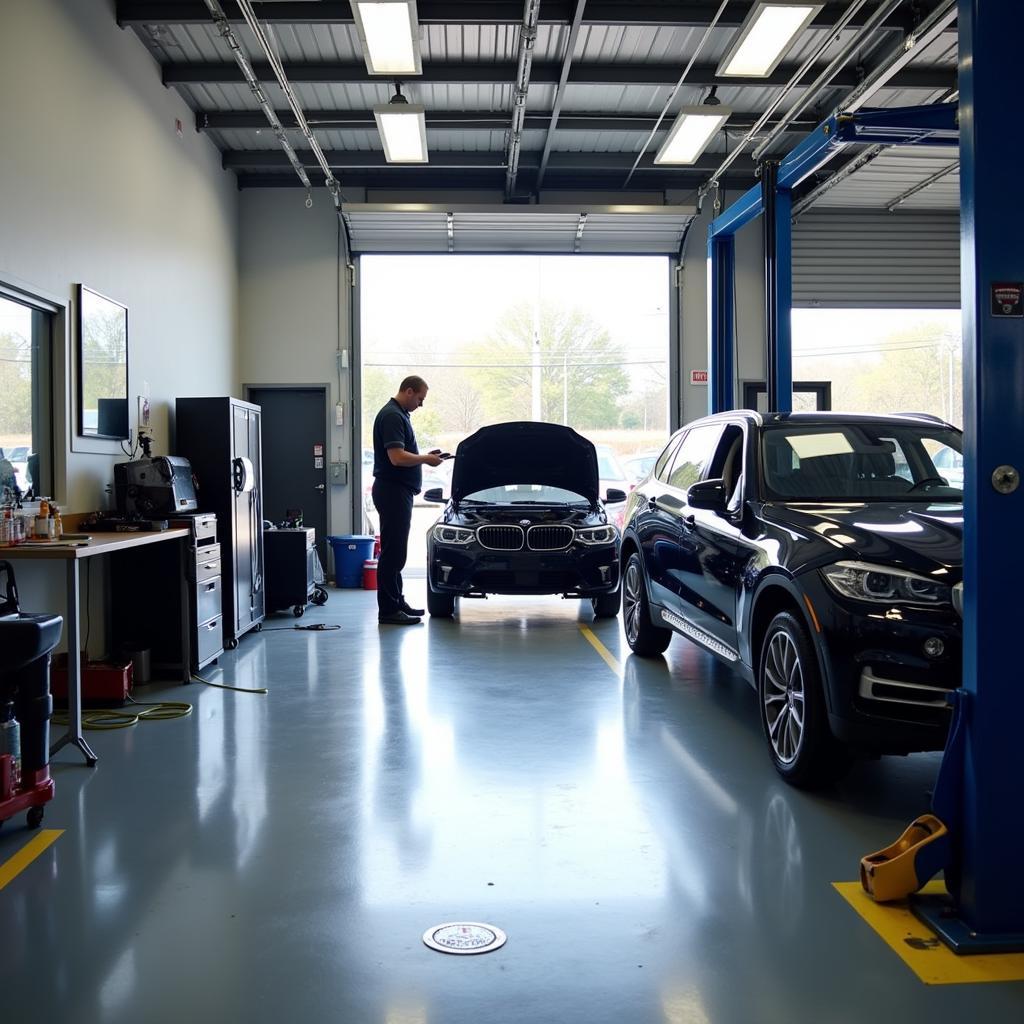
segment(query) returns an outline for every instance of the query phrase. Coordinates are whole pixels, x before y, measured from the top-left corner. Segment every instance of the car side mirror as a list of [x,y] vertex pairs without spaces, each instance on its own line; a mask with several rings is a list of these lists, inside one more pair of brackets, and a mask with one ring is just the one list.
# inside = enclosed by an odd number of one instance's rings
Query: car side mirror
[[627,494],[620,489],[614,488],[608,488],[605,497],[605,501],[610,504],[616,504],[624,502],[627,500]]
[[442,488],[432,488],[425,491],[423,497],[425,501],[432,503],[438,503],[443,504],[446,502],[446,498],[444,497]]
[[692,484],[687,493],[687,503],[690,507],[698,509],[706,509],[721,514],[725,512],[728,499],[723,479],[711,479]]

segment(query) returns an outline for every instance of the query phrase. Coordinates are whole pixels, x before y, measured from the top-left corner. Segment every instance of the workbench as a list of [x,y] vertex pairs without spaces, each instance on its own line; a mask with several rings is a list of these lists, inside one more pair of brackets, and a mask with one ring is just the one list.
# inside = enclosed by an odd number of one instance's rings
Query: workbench
[[[133,554],[154,544],[177,542],[182,551],[190,535],[189,530],[181,527],[155,532],[120,533],[93,533],[89,541],[74,542],[68,541],[28,544],[0,549],[0,559],[21,562],[62,561],[66,563],[66,600],[65,637],[68,653],[68,731],[51,745],[51,757],[66,745],[76,746],[83,755],[87,765],[94,766],[98,759],[83,736],[81,713],[80,565],[84,559],[119,553]],[[183,681],[190,681],[186,577],[182,570],[177,581],[184,611],[181,617],[181,645]],[[69,517],[65,521],[72,524],[80,517]],[[179,557],[179,568],[184,564]],[[71,533],[71,525],[65,528]]]

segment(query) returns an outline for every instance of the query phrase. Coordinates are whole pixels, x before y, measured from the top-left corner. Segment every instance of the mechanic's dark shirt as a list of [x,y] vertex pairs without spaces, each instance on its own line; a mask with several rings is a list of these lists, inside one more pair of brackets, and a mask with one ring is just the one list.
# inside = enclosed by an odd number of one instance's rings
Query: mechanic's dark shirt
[[402,448],[407,452],[419,454],[410,416],[395,399],[391,398],[376,416],[373,427],[374,466],[373,474],[376,478],[400,484],[414,493],[419,493],[422,485],[422,469],[420,465],[401,467],[392,464],[387,453],[388,448]]

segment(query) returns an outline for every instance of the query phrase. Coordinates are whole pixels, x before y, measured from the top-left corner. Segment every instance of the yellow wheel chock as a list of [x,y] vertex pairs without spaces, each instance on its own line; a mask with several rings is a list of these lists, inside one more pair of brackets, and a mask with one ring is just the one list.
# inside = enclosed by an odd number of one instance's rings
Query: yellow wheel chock
[[916,819],[902,834],[896,842],[881,850],[862,858],[860,871],[862,887],[877,902],[886,902],[905,898],[922,887],[929,879],[946,865],[949,853],[950,839],[946,826],[935,815],[925,814]]

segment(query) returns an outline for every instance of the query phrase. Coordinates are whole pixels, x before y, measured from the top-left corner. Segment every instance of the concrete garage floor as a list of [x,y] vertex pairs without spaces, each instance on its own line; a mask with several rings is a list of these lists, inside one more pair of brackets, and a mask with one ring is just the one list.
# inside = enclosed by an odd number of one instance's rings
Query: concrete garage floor
[[[855,879],[859,856],[890,841],[923,808],[938,762],[934,755],[864,764],[828,796],[803,795],[775,779],[762,746],[753,691],[683,640],[675,639],[664,662],[628,658],[618,622],[592,623],[588,608],[551,598],[465,602],[460,620],[377,631],[372,593],[331,591],[330,603],[301,620],[341,623],[341,631],[251,634],[210,678],[271,689],[261,697],[191,685],[143,694],[195,702],[191,718],[89,736],[102,760],[92,772],[65,751],[56,767],[58,794],[43,825],[65,834],[0,892],[0,1018],[5,1022],[335,1021],[356,1024],[460,1024],[464,1021],[694,1023],[1024,1020],[1024,984],[925,986],[832,889],[830,882]],[[494,923],[508,933],[507,946],[487,956],[458,957],[432,952],[420,940],[428,925],[464,919]],[[15,854],[30,837],[18,820],[0,831],[0,864]],[[624,668],[620,677],[579,627],[590,627]],[[279,614],[266,625],[290,627],[297,620]]]

